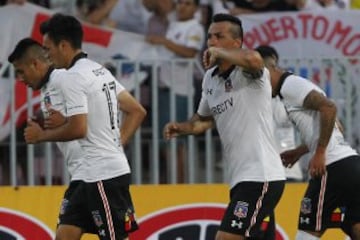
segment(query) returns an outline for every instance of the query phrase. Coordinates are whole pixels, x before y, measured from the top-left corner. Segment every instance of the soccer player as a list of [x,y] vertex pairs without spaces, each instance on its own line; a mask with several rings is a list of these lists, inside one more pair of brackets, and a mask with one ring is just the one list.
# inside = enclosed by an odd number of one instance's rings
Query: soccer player
[[[63,94],[60,90],[63,79],[69,77],[64,70],[58,70],[53,68],[51,63],[47,57],[47,53],[38,42],[30,38],[25,38],[18,42],[15,48],[8,58],[8,60],[14,66],[18,79],[34,90],[41,90],[41,113],[45,116],[49,116],[51,109],[58,111],[63,115],[66,115],[65,110],[65,103]],[[75,141],[61,142],[57,142],[57,145],[62,153],[67,164],[67,168],[71,177],[71,181],[81,180],[87,175],[82,165],[83,157],[82,150],[78,141],[74,140]],[[54,127],[51,123],[45,125],[47,128]],[[60,121],[60,126],[64,123]],[[38,121],[41,119],[35,119]]]
[[261,56],[255,51],[242,49],[243,33],[241,21],[237,18],[227,14],[216,14],[213,18],[208,31],[207,40],[208,47],[203,56],[204,65],[208,69],[204,76],[202,96],[197,111],[191,119],[185,122],[169,122],[164,129],[164,135],[166,139],[182,135],[202,133],[216,125],[222,143],[225,171],[230,187],[230,201],[224,215],[215,240],[261,239],[264,233],[261,228],[262,220],[272,214],[283,192],[285,180],[285,175],[279,154],[277,153],[273,131],[270,76],[268,71],[264,67]]
[[66,122],[58,128],[41,130],[35,123],[30,122],[27,132],[27,142],[32,143],[47,141],[66,141],[77,139],[84,153],[86,176],[83,180],[70,185],[64,196],[59,217],[59,223],[56,233],[56,239],[60,240],[67,239],[76,240],[80,239],[83,233],[96,233],[101,240],[116,239],[126,239],[129,232],[136,230],[137,228],[131,196],[129,189],[130,181],[130,167],[122,146],[127,143],[143,120],[146,113],[144,109],[117,81],[105,67],[87,58],[86,54],[81,50],[83,32],[81,24],[75,17],[60,14],[56,14],[47,21],[41,24],[41,32],[44,38],[43,44],[56,68],[67,68],[67,73],[73,77],[63,80],[62,89],[66,103],[65,107],[67,115]]
[[301,204],[296,240],[318,240],[330,225],[332,212],[338,207],[345,207],[345,218],[341,227],[353,240],[360,240],[360,191],[360,156],[344,139],[336,114],[337,109],[334,103],[326,97],[324,91],[310,81],[279,68],[274,57],[277,51],[269,46],[261,46],[256,49],[262,56],[266,66],[270,71],[273,90],[273,96],[280,96],[283,102],[289,117],[299,132],[304,143],[296,148],[280,153],[285,166],[292,165],[304,154],[309,152],[311,156],[308,168],[311,178]]

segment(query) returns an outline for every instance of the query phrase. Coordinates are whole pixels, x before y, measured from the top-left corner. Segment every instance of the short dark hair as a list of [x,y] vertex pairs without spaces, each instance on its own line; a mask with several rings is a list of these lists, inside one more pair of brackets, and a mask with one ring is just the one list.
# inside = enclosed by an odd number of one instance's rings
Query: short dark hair
[[8,60],[11,64],[12,63],[18,60],[23,59],[26,55],[29,49],[33,47],[41,48],[42,50],[42,47],[40,43],[30,38],[24,38],[18,42],[15,48],[11,54],[9,55]]
[[42,35],[48,34],[49,38],[51,38],[57,46],[62,40],[68,41],[74,49],[81,49],[83,37],[83,30],[80,21],[75,18],[74,16],[61,14],[62,13],[57,13],[50,18],[46,21],[41,23],[40,27],[40,31]]
[[267,45],[261,45],[254,49],[260,53],[261,57],[264,59],[270,57],[272,57],[276,59],[276,61],[277,63],[279,59],[279,55],[275,48],[271,46]]
[[235,38],[239,37],[242,41],[243,37],[243,29],[241,20],[237,17],[233,16],[229,14],[221,13],[217,14],[215,14],[212,19],[212,22],[216,23],[217,22],[228,22],[232,23],[235,27],[231,29],[232,33]]

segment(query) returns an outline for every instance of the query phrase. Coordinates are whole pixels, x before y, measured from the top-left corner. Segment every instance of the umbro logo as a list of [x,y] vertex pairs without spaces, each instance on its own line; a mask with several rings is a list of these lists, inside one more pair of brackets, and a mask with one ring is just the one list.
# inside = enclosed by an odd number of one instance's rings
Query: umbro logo
[[212,95],[213,93],[213,89],[207,89],[206,94],[208,95]]

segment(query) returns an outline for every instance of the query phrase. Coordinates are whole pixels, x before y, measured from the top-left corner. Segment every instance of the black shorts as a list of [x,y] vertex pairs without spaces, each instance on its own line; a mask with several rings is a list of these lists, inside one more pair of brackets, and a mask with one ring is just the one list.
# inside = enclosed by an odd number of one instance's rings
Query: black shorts
[[[343,228],[346,225],[351,224],[356,222],[360,222],[360,156],[352,156],[331,164],[326,167],[327,173],[320,178],[316,178],[310,179],[306,192],[302,200],[299,218],[298,228],[302,230],[317,231],[323,231],[329,228],[339,227]],[[342,212],[345,212],[344,217],[341,216]]]
[[263,220],[272,215],[276,206],[279,201],[284,189],[285,181],[275,181],[271,182],[241,182],[231,189],[230,196],[230,202],[221,221],[220,230],[226,232],[253,238],[262,238],[264,234],[264,224]]
[[61,206],[59,216],[59,225],[63,224],[76,226],[82,228],[84,232],[97,234],[101,240],[114,239],[122,239],[126,238],[129,232],[135,231],[138,227],[135,218],[133,205],[129,189],[130,179],[130,175],[128,174],[119,177],[90,183],[82,181],[72,181],[65,193]]

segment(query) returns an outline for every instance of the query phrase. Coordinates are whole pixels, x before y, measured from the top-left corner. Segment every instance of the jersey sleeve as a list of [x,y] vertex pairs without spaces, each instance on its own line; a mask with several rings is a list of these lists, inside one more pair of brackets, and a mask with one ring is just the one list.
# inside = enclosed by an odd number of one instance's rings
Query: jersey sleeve
[[67,114],[67,116],[71,116],[81,114],[87,113],[88,111],[87,96],[87,88],[84,81],[83,76],[77,73],[72,72],[67,74],[64,78],[62,82],[62,89],[65,101],[66,102],[65,107]]
[[323,91],[314,84],[308,80],[297,76],[291,75],[285,80],[280,90],[281,95],[283,96],[284,100],[293,106],[302,106],[305,98],[312,90],[316,90],[324,94],[325,95]]
[[116,91],[116,95],[118,95],[123,91],[125,90],[125,87],[120,83],[119,82],[116,78],[115,80]]

